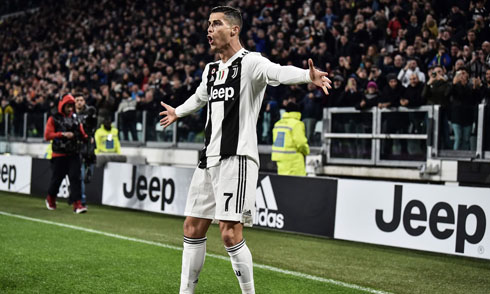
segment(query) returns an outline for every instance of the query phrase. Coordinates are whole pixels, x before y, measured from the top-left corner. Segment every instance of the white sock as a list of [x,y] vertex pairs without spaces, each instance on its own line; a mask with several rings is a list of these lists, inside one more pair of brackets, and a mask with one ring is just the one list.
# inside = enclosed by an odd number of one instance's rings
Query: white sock
[[254,284],[253,277],[253,264],[252,257],[251,253],[244,240],[235,245],[231,247],[225,247],[230,257],[231,261],[232,267],[238,280],[243,294],[255,294]]
[[195,238],[189,238],[184,236],[183,250],[182,257],[182,268],[181,277],[180,294],[190,294],[194,293],[194,289],[197,284],[199,275],[204,263],[206,251],[206,237],[194,239]]

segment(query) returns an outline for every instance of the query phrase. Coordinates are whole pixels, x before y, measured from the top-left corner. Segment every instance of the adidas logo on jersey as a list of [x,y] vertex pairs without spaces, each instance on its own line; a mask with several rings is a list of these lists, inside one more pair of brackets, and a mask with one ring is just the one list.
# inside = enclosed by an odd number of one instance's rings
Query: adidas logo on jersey
[[278,228],[280,229],[284,227],[284,215],[278,212],[278,209],[274,193],[272,187],[271,182],[268,176],[261,180],[261,183],[257,189],[256,200],[256,213],[254,219],[254,225],[258,225],[273,228]]

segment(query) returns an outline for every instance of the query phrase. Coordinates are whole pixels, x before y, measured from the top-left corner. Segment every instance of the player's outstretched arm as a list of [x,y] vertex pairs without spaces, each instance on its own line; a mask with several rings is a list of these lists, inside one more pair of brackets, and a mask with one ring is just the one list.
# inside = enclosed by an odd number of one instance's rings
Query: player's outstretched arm
[[165,128],[169,126],[178,119],[177,114],[176,116],[175,108],[163,102],[161,102],[161,105],[166,109],[158,114],[161,116],[165,116],[160,120],[160,125],[164,127]]
[[326,95],[329,95],[328,89],[331,89],[331,80],[327,78],[328,73],[319,70],[315,68],[314,67],[311,57],[308,61],[309,71],[312,82],[314,84],[317,86],[322,88]]

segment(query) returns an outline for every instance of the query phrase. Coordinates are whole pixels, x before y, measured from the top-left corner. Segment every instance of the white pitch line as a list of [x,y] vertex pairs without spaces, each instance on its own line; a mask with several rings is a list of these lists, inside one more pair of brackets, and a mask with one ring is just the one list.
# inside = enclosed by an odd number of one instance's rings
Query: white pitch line
[[[10,213],[6,212],[0,211],[0,215],[8,216],[31,221],[47,224],[54,225],[61,227],[92,233],[115,238],[125,240],[132,241],[145,244],[152,245],[175,250],[182,251],[182,247],[179,247],[162,243],[124,236],[120,235],[86,228],[67,224],[54,222]],[[254,263],[254,267],[293,276],[340,286],[375,294],[390,294],[392,293],[364,287],[331,279],[328,279],[307,274],[294,271],[286,270],[266,265]],[[229,257],[219,255],[210,253],[206,253],[206,256],[227,261],[229,261]]]

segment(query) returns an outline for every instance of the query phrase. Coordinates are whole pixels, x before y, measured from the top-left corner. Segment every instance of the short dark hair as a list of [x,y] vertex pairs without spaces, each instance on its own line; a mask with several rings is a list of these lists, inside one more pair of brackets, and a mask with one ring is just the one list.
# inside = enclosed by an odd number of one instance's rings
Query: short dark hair
[[81,97],[85,99],[85,97],[83,93],[81,92],[77,92],[73,94],[73,96],[74,98]]
[[236,25],[240,27],[241,30],[242,26],[242,15],[240,10],[239,9],[228,6],[218,6],[213,8],[212,7],[211,13],[222,13],[226,16],[225,17],[231,24]]

